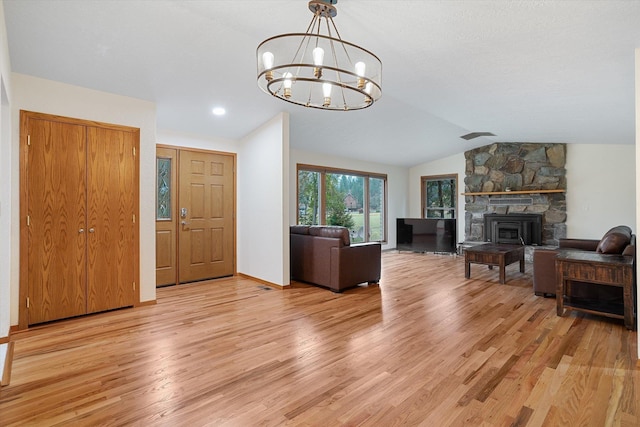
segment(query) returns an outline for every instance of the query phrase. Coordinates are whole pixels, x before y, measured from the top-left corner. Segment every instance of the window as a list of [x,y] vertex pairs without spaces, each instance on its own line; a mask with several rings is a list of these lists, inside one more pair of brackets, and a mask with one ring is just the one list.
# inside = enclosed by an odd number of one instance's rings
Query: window
[[371,241],[386,241],[386,175],[325,168],[306,165],[298,165],[298,224],[315,225],[338,225],[347,227],[350,231],[351,241],[355,243]]
[[156,210],[157,214],[155,219],[160,220],[171,220],[171,189],[172,159],[157,157],[157,173],[156,182],[157,186],[156,203],[157,203]]
[[422,214],[423,218],[456,218],[456,202],[457,174],[451,175],[429,176],[421,176],[422,210]]

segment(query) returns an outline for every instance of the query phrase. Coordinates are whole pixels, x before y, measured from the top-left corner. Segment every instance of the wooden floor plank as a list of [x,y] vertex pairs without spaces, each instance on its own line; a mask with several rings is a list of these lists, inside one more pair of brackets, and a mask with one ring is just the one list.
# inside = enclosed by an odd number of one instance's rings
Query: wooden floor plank
[[397,425],[448,426],[528,426],[587,425],[640,426],[640,370],[636,360],[637,334],[624,328],[623,321],[574,312],[557,318],[554,299],[533,296],[530,264],[522,274],[516,264],[506,267],[507,283],[500,284],[496,270],[476,268],[471,279],[465,279],[463,257],[390,251],[384,253],[380,286],[363,286],[338,294],[299,282],[284,290],[267,289],[251,279],[238,277],[158,289],[158,304],[55,322],[12,335],[14,357],[11,384],[0,389],[0,426],[102,425],[329,426],[393,426]]

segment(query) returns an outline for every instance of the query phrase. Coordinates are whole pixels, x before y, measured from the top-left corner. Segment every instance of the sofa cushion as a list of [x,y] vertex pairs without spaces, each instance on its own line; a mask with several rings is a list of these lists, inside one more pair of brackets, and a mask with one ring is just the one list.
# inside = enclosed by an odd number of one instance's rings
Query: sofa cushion
[[346,227],[338,226],[310,226],[309,229],[309,234],[313,236],[333,238],[341,239],[344,246],[350,246],[350,237],[348,229]]
[[622,254],[626,247],[630,243],[631,237],[631,229],[626,226],[618,226],[608,230],[598,244],[595,252],[607,254]]
[[619,233],[624,234],[630,237],[632,233],[632,231],[630,227],[624,225],[620,225],[614,227],[607,231],[603,237],[609,234],[614,233]]

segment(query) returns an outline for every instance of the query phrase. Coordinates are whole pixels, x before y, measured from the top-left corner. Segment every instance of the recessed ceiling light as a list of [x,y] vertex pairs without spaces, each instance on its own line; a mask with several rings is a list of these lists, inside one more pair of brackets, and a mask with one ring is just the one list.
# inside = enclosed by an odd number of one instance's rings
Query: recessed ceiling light
[[225,108],[219,107],[217,107],[212,110],[213,114],[217,116],[221,116],[226,114],[226,112]]

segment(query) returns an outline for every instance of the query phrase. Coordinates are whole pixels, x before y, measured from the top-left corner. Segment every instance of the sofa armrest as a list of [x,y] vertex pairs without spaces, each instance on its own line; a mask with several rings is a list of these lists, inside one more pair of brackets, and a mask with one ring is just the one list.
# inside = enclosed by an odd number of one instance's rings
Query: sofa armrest
[[589,251],[595,251],[600,241],[601,240],[589,239],[559,239],[559,247],[565,249],[573,249]]
[[533,253],[533,283],[534,293],[539,296],[550,295],[555,295],[556,291],[556,280],[555,261],[558,250],[539,249],[535,249]]
[[381,244],[377,242],[358,244],[338,248],[338,247],[331,248],[331,283],[329,287],[336,292],[340,292],[346,288],[353,287],[363,282],[376,283],[379,281],[381,273]]

